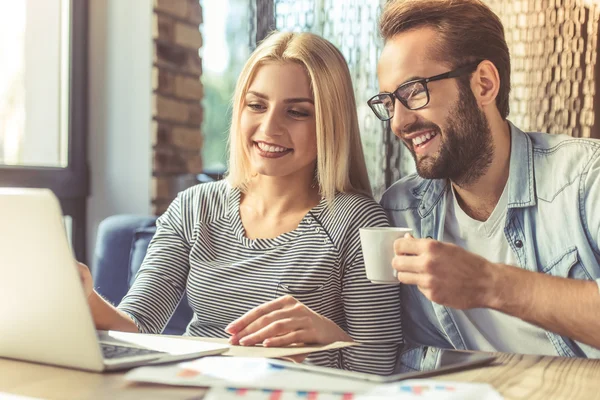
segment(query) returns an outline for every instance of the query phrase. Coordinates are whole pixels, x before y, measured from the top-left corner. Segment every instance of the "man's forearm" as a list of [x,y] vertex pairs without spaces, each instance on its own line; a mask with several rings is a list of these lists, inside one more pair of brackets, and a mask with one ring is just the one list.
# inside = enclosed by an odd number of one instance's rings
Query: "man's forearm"
[[600,349],[600,293],[596,282],[555,277],[546,274],[533,272],[506,265],[493,265],[496,269],[493,289],[489,301],[488,307],[522,319],[545,329]]

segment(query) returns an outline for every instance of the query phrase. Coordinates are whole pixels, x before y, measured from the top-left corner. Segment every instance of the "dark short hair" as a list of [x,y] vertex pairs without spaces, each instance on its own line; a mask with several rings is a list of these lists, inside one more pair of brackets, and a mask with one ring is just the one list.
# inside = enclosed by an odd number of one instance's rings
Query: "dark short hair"
[[433,59],[443,62],[449,62],[454,68],[467,63],[482,60],[488,60],[494,64],[499,73],[500,79],[500,87],[496,100],[496,104],[502,117],[506,119],[509,113],[510,75],[511,68],[509,51],[505,38],[503,25],[499,18],[489,7],[479,0],[390,0],[385,6],[380,21],[380,32],[385,42],[398,34],[414,29],[424,27],[430,27],[438,31],[440,40],[434,47]]

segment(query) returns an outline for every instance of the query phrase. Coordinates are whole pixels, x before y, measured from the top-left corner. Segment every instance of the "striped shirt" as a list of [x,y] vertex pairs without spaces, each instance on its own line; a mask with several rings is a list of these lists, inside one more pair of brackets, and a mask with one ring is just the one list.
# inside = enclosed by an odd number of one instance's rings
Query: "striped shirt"
[[288,293],[316,312],[332,320],[355,340],[366,345],[311,354],[306,361],[319,365],[382,374],[392,374],[403,341],[399,286],[373,284],[366,279],[358,229],[367,226],[388,226],[387,216],[374,200],[358,194],[338,194],[331,209],[324,199],[306,214],[296,229],[271,239],[250,239],[246,237],[239,212],[241,192],[224,181],[197,185],[181,193],[157,222],[157,230],[133,286],[118,307],[131,316],[142,333],[161,333],[185,291],[194,314],[185,335],[225,338],[230,337],[223,328],[253,308]]

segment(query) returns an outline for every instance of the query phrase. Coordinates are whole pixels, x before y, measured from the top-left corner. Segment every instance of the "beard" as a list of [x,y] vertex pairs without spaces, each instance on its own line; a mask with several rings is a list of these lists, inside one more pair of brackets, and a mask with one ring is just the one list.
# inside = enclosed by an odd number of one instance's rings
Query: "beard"
[[440,139],[439,151],[434,155],[418,158],[411,143],[404,142],[415,160],[417,172],[420,176],[426,179],[449,179],[458,186],[467,186],[475,182],[486,173],[493,159],[494,151],[490,127],[486,117],[478,107],[475,97],[467,85],[459,84],[459,99],[451,110],[443,131],[439,126],[431,122],[417,122],[404,131],[406,135],[417,131],[430,130],[436,133]]

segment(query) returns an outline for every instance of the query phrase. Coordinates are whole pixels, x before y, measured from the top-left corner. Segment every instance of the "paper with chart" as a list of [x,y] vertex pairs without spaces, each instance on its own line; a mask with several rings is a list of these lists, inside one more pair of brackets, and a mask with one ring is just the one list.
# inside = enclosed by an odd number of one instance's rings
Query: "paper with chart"
[[366,391],[377,385],[373,383],[328,375],[322,375],[309,372],[287,369],[272,365],[267,358],[254,358],[218,356],[216,357],[205,357],[196,360],[175,365],[157,366],[147,366],[134,369],[125,375],[125,380],[140,382],[185,386],[214,387],[235,387],[251,389],[285,389],[298,391],[311,390],[350,392]]
[[205,395],[204,400],[389,400],[393,399],[402,400],[500,400],[504,398],[489,385],[485,384],[449,382],[430,380],[411,380],[398,383],[377,386],[371,390],[364,393],[338,393],[311,391],[268,390],[225,388],[213,388]]
[[212,387],[206,400],[212,399],[289,400],[301,399],[306,400],[344,400],[405,399],[491,400],[498,400],[503,398],[488,384],[447,382],[432,380],[410,380],[386,384],[380,384],[354,379],[285,368],[271,364],[269,359],[260,358],[228,357],[217,356],[204,358],[175,365],[141,367],[130,371],[124,378],[130,381],[154,383],[183,386]]

